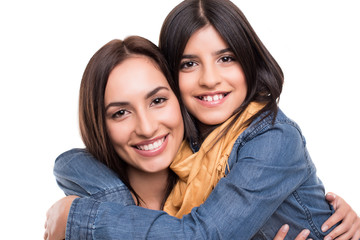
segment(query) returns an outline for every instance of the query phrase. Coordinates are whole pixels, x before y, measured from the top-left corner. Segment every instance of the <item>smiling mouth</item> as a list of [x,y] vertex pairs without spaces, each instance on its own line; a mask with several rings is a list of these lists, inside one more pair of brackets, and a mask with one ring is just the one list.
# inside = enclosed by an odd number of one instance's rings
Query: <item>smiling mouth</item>
[[203,101],[208,102],[218,101],[222,99],[228,95],[230,93],[228,92],[229,93],[224,93],[218,94],[208,95],[198,96],[197,98]]
[[150,151],[155,150],[161,147],[164,142],[166,139],[167,135],[150,143],[146,144],[138,145],[134,145],[134,147],[140,150],[145,151]]

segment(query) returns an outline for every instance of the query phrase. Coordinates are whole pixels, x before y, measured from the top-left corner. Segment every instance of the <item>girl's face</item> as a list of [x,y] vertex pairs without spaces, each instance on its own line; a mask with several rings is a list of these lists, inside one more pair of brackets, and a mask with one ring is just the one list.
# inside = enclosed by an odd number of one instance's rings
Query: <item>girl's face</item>
[[214,125],[222,123],[232,116],[235,110],[241,105],[245,98],[247,93],[247,86],[244,74],[241,66],[230,49],[228,45],[211,25],[207,25],[194,33],[190,38],[185,48],[180,65],[179,78],[179,85],[182,98],[186,107],[190,113],[202,123],[206,125]]
[[121,63],[113,69],[109,76],[105,91],[106,124],[108,133],[115,148],[120,157],[129,164],[130,168],[141,172],[154,173],[167,169],[177,152],[183,138],[184,128],[179,104],[166,79],[162,72],[156,68],[155,64],[150,59],[143,56],[136,56],[128,59]]

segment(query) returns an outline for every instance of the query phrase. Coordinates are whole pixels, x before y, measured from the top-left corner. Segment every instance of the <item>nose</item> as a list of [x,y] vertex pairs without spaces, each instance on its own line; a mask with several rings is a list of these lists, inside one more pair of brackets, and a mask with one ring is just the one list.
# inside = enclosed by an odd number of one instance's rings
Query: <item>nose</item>
[[211,89],[212,89],[217,86],[220,82],[220,76],[218,72],[217,71],[216,66],[210,65],[212,64],[206,64],[202,69],[201,74],[199,80],[199,84],[204,87]]
[[150,114],[145,112],[144,113],[138,114],[136,123],[135,132],[138,135],[147,138],[154,136],[158,129],[158,123],[154,117]]

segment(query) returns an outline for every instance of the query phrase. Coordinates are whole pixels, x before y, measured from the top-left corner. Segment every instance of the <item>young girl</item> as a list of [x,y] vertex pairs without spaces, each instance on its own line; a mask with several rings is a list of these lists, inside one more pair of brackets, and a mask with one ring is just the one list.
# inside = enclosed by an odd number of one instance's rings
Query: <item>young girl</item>
[[[115,203],[102,203],[89,199],[78,199],[73,202],[68,225],[77,235],[88,231],[95,235],[100,234],[131,236],[135,231],[138,237],[161,237],[173,235],[182,238],[188,237],[249,239],[250,238],[272,238],[282,223],[290,223],[291,229],[290,237],[303,228],[309,228],[312,233],[311,238],[321,239],[326,235],[330,224],[322,225],[332,212],[330,208],[323,198],[323,187],[315,172],[315,168],[306,150],[305,142],[297,125],[285,116],[277,107],[277,101],[281,92],[283,80],[281,69],[262,44],[241,12],[229,1],[194,1],[190,0],[182,3],[173,10],[165,21],[160,38],[160,46],[171,67],[172,72],[179,85],[183,101],[190,113],[186,118],[194,119],[198,131],[187,139],[190,144],[184,143],[178,156],[171,168],[180,176],[180,180],[165,205],[164,209],[174,215],[181,216],[208,199],[204,204],[179,220],[170,217],[163,212],[155,212],[131,206],[119,208]],[[347,233],[339,226],[330,236],[334,237],[343,234],[341,238],[358,237],[358,217]],[[93,228],[79,227],[72,222],[87,222],[91,221]],[[124,228],[114,228],[115,224]],[[92,219],[96,212],[96,220]]]

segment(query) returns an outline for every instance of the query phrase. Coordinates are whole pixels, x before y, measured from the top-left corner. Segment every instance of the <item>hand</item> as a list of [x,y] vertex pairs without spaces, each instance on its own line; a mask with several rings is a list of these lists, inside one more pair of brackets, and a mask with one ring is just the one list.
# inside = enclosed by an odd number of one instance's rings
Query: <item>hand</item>
[[[286,224],[280,228],[278,232],[274,238],[274,240],[284,240],[286,235],[287,235],[289,228],[290,227]],[[308,236],[310,233],[311,232],[307,229],[304,229],[303,231],[299,233],[295,240],[305,240]]]
[[65,239],[66,224],[71,205],[74,199],[78,198],[78,196],[68,196],[63,198],[58,201],[47,211],[46,218],[45,227],[44,240],[60,240]]
[[334,225],[339,222],[342,221],[340,225],[330,232],[324,239],[327,240],[336,239],[340,240],[355,239],[360,239],[360,218],[352,208],[345,201],[345,200],[333,193],[328,193],[326,196],[326,200],[335,208],[335,212],[322,226],[322,231],[325,232]]

